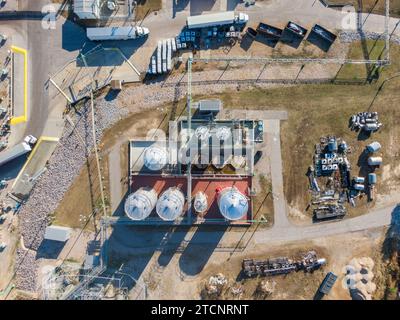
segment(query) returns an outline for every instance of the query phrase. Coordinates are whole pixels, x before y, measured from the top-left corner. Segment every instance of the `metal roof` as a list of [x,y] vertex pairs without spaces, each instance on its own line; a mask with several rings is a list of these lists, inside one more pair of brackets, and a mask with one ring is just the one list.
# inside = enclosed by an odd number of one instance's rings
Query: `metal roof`
[[54,241],[58,241],[63,242],[67,241],[70,237],[71,232],[71,228],[58,226],[48,226],[46,229],[44,239]]
[[213,22],[217,24],[219,23],[223,23],[229,21],[233,21],[235,17],[235,15],[234,11],[225,11],[227,12],[223,12],[208,14],[203,15],[191,16],[187,17],[187,22],[188,26],[195,25],[200,25],[206,23]]
[[73,9],[74,7],[74,13],[78,14],[79,16],[79,13],[97,13],[99,9],[100,5],[99,4],[99,0],[74,0],[74,4]]

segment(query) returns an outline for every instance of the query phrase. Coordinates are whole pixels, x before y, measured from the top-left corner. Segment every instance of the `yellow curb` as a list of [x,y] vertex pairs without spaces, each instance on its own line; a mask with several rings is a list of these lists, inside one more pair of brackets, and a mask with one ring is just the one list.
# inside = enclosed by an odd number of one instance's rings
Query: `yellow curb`
[[22,54],[24,57],[24,114],[23,116],[13,117],[10,121],[11,125],[15,125],[23,122],[27,122],[28,104],[28,91],[27,84],[28,86],[27,63],[27,50],[15,46],[11,46],[11,50],[15,53]]

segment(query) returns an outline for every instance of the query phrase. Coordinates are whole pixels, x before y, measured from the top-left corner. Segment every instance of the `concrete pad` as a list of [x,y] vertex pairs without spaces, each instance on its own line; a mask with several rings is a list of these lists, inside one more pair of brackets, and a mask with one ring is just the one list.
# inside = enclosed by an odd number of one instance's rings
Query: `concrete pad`
[[13,53],[13,72],[12,79],[13,95],[12,99],[13,103],[13,117],[21,117],[25,115],[24,108],[24,101],[25,97],[24,90],[25,83],[24,82],[24,71],[25,73],[24,62],[25,58],[24,55],[17,53]]
[[25,165],[22,169],[13,185],[11,193],[21,199],[26,199],[33,187],[35,182],[35,178],[39,176],[42,171],[45,167],[47,162],[51,155],[54,151],[58,143],[58,138],[41,137],[38,142],[28,159]]

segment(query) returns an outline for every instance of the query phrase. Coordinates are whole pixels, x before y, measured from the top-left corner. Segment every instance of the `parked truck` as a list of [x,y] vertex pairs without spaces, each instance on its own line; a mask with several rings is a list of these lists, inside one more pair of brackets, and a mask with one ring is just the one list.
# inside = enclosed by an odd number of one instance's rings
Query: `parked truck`
[[215,13],[210,14],[193,16],[187,17],[187,25],[188,29],[196,29],[221,26],[225,25],[242,24],[243,25],[247,23],[249,19],[248,15],[244,13],[239,13],[237,14],[233,11],[229,11],[225,12]]
[[134,26],[129,26],[125,27],[105,27],[87,28],[87,36],[90,40],[94,41],[115,40],[125,40],[136,39],[144,37],[149,34],[149,29],[144,27]]
[[32,146],[37,142],[37,140],[34,136],[30,135],[26,137],[25,137],[24,141],[4,151],[0,152],[0,166],[5,164],[31,151],[32,150]]

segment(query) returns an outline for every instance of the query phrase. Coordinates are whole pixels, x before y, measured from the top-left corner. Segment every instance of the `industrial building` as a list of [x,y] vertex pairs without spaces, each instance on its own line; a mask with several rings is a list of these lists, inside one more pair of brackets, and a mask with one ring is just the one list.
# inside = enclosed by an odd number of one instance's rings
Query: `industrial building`
[[74,0],[73,6],[73,10],[76,15],[77,15],[79,19],[98,19],[100,16],[100,0]]
[[[125,202],[125,215],[138,224],[166,223],[175,224],[201,224],[205,223],[250,225],[253,216],[252,197],[255,193],[252,184],[254,165],[255,144],[263,141],[264,121],[254,120],[217,120],[210,116],[210,112],[203,113],[208,105],[215,111],[221,108],[219,100],[210,100],[197,103],[197,111],[201,114],[189,121],[184,117],[170,125],[168,141],[130,140],[129,145],[129,194]],[[203,111],[199,111],[201,105]]]

